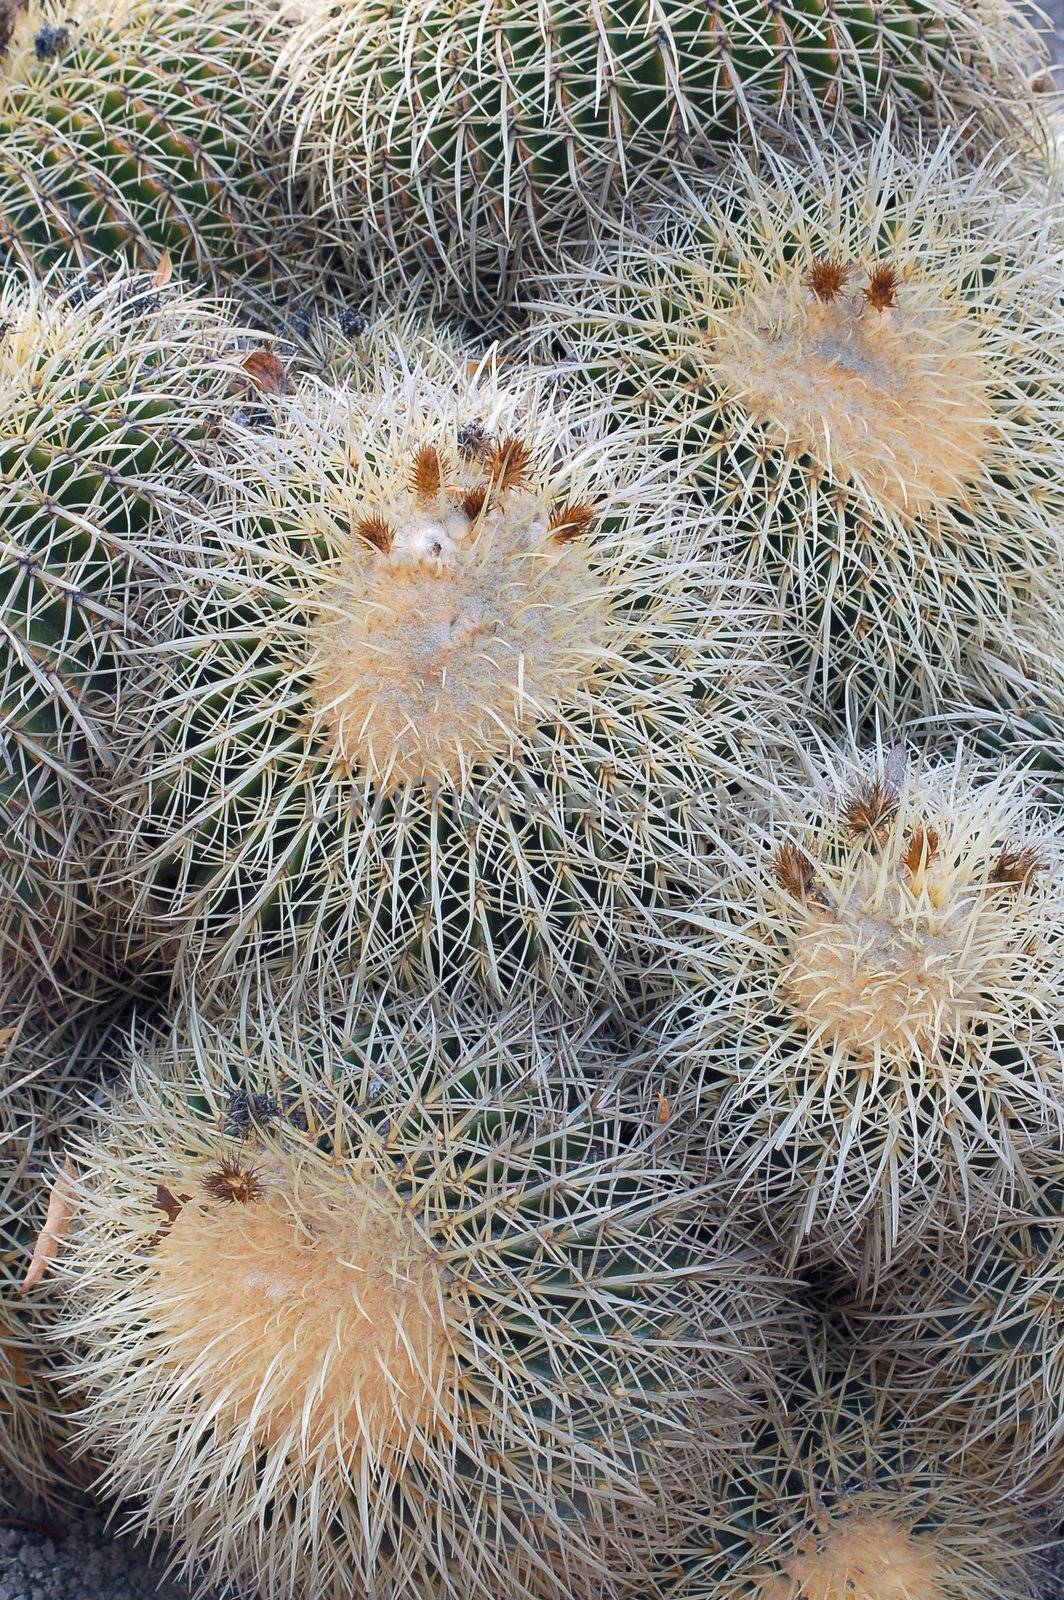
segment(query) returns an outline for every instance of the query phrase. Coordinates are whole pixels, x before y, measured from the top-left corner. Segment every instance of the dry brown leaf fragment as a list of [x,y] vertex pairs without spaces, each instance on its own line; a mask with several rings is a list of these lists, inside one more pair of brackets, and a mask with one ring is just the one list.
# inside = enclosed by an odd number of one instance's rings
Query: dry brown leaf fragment
[[285,366],[274,353],[265,349],[259,349],[248,355],[242,363],[243,369],[258,390],[266,394],[282,395],[288,391],[288,380]]
[[664,1093],[659,1091],[658,1096],[658,1120],[659,1124],[665,1124],[670,1120],[671,1114],[671,1108],[670,1101]]
[[42,1280],[49,1265],[58,1253],[59,1246],[66,1234],[75,1211],[74,1168],[71,1158],[67,1155],[61,1172],[57,1174],[50,1191],[46,1219],[35,1243],[29,1267],[18,1292],[23,1296]]
[[158,289],[166,287],[171,281],[173,274],[173,265],[170,251],[167,247],[163,252],[158,263],[151,276],[151,283],[154,288]]
[[18,1024],[13,1024],[0,1028],[0,1049],[7,1045],[15,1036],[18,1030]]

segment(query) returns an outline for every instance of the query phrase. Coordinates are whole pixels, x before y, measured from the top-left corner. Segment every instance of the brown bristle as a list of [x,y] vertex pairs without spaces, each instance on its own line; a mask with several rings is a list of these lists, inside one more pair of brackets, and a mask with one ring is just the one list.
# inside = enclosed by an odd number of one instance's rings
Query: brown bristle
[[883,778],[876,778],[865,784],[844,803],[843,814],[846,827],[854,836],[874,839],[877,844],[882,845],[887,837],[887,826],[897,811],[899,797],[897,789]]
[[531,453],[526,443],[515,435],[509,435],[492,452],[490,470],[495,490],[502,493],[525,482],[531,462]]
[[814,864],[806,853],[798,846],[786,841],[778,849],[773,860],[773,872],[777,882],[784,890],[798,900],[817,899]]
[[165,1185],[159,1184],[156,1188],[154,1204],[156,1208],[162,1210],[171,1224],[181,1212],[183,1202],[187,1202],[189,1196],[176,1197]]
[[215,1199],[227,1203],[248,1204],[262,1197],[265,1191],[259,1175],[251,1168],[245,1167],[230,1157],[225,1157],[218,1166],[207,1173],[203,1180],[203,1187],[206,1193]]
[[595,508],[588,502],[566,503],[566,504],[553,510],[550,515],[548,525],[549,536],[554,543],[563,544],[571,542],[583,536],[590,530],[596,515]]
[[869,276],[869,282],[864,291],[865,300],[873,309],[881,311],[896,306],[899,280],[897,269],[887,263],[874,267]]
[[423,446],[416,452],[411,477],[411,486],[419,504],[429,504],[437,498],[441,491],[443,480],[443,466],[438,450],[431,446]]
[[361,520],[354,528],[356,536],[382,553],[386,554],[391,550],[395,535],[395,528],[379,514]]
[[989,880],[991,884],[1004,887],[1018,887],[1028,882],[1035,874],[1044,869],[1046,862],[1034,846],[1028,845],[1015,849],[1004,847],[990,871]]
[[847,264],[834,259],[823,257],[814,261],[805,280],[805,284],[817,298],[826,303],[833,301],[841,294],[851,269]]
[[914,874],[926,868],[938,853],[939,837],[935,829],[918,824],[913,828],[903,859],[904,863],[910,874]]
[[487,486],[478,486],[463,493],[459,502],[461,509],[471,523],[480,516],[487,499],[488,491]]

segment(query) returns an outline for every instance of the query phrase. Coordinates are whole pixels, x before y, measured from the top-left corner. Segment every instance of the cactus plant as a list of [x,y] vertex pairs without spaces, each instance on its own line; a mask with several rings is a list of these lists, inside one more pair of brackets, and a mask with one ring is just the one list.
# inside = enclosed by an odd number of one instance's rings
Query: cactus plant
[[263,409],[262,425],[228,428],[214,490],[159,548],[162,558],[188,563],[183,607],[147,627],[161,642],[146,651],[140,691],[125,702],[122,819],[105,876],[145,914],[131,936],[164,952],[168,968],[202,981],[292,960],[309,974],[408,984],[471,982],[499,995],[514,985],[617,995],[632,981],[623,964],[669,898],[688,893],[714,807],[741,783],[771,782],[769,752],[784,715],[756,596],[705,557],[706,519],[681,486],[640,464],[625,447],[606,449],[594,421],[532,374],[481,365],[471,377],[446,347],[383,366],[370,392],[307,383]]
[[733,1447],[745,1389],[781,1326],[781,1281],[656,1151],[658,1129],[633,1137],[608,1088],[609,1048],[594,1030],[519,1009],[460,1018],[407,1007],[401,1025],[381,1009],[335,1017],[273,1008],[269,1030],[187,1014],[154,1046],[137,1041],[128,1080],[81,1149],[77,1214],[59,1264],[67,1286],[57,1359],[78,1402],[79,1443],[102,1462],[102,1486],[137,1500],[137,1526],[175,1534],[183,1571],[274,1596],[586,1596],[615,1593],[620,1574],[649,1572],[652,1501],[675,1464]]
[[900,1389],[916,1404],[950,1421],[959,1435],[955,1455],[961,1466],[971,1459],[992,1463],[1003,1492],[1021,1491],[1028,1501],[1058,1503],[1064,1460],[1064,1389],[1059,1375],[1064,1342],[1064,1164],[1059,1155],[1046,1161],[1031,1184],[1020,1212],[967,1241],[966,1251],[954,1249],[888,1276],[875,1306],[850,1307],[858,1338],[890,1349],[898,1361]]
[[1060,610],[1064,385],[1059,204],[1039,193],[1011,191],[1007,157],[969,166],[952,138],[910,156],[883,138],[867,149],[837,143],[753,162],[742,156],[652,230],[543,281],[541,336],[557,340],[614,409],[644,414],[649,437],[660,450],[680,449],[727,520],[739,554],[772,581],[790,620],[797,660],[811,694],[858,730],[876,713],[887,726],[916,710],[931,714],[965,688],[968,656],[991,647],[1007,654],[1019,612],[1041,618]]
[[[69,1111],[73,1083],[84,1079],[112,1021],[108,1006],[68,1001],[57,1015],[52,987],[17,976],[4,978],[0,1000],[0,1470],[39,1500],[53,1498],[70,1476],[69,1465],[60,1463],[58,1452],[65,1433],[63,1409],[51,1379],[45,1339],[47,1287],[24,1299],[20,1295],[35,1239],[46,1218],[46,1201],[62,1139],[70,1128]],[[0,1481],[0,1505],[6,1486]]]
[[706,936],[697,969],[701,992],[663,1024],[666,1057],[688,1096],[691,1150],[752,1184],[779,1235],[796,1246],[807,1241],[871,1278],[901,1250],[949,1232],[1008,1196],[1027,1166],[1064,1134],[1059,1022],[1064,996],[1064,928],[1059,828],[1025,797],[1021,767],[984,767],[961,752],[908,764],[901,753],[878,753],[871,762],[841,751],[825,779],[782,803],[768,828],[735,872],[724,873],[703,910]]
[[93,790],[113,760],[109,725],[118,691],[121,654],[130,645],[130,596],[149,571],[140,547],[147,523],[175,498],[169,477],[202,430],[206,401],[226,381],[219,355],[223,325],[212,307],[148,280],[119,276],[97,292],[49,292],[12,277],[0,287],[0,567],[3,594],[0,681],[5,756],[0,774],[0,959],[34,973],[68,967],[66,982],[84,988],[102,957],[97,932],[85,932],[92,909],[91,853],[97,839]]
[[293,170],[308,179],[340,238],[357,240],[383,268],[431,266],[468,299],[495,302],[511,294],[528,262],[608,220],[623,196],[702,158],[712,138],[749,137],[781,103],[815,126],[855,116],[870,125],[916,115],[953,127],[976,105],[987,135],[1032,115],[1024,75],[1040,50],[1033,32],[1004,6],[897,0],[875,12],[851,0],[833,6],[829,18],[792,5],[732,4],[705,9],[677,0],[593,12],[566,0],[463,4],[448,0],[311,0],[280,50],[278,107],[291,127]]
[[219,287],[268,268],[267,255],[284,272],[285,217],[270,172],[275,159],[253,134],[270,68],[255,40],[254,18],[232,0],[211,0],[195,8],[183,0],[123,0],[107,7],[94,0],[32,0],[10,10],[7,39],[0,34],[0,256],[41,278],[54,268],[112,269],[121,261],[152,269],[167,251],[177,268]]
[[1040,1531],[1016,1504],[1003,1499],[983,1476],[951,1470],[949,1435],[895,1397],[889,1369],[881,1371],[813,1349],[808,1369],[791,1371],[782,1383],[783,1404],[755,1435],[740,1466],[713,1488],[718,1492],[690,1522],[689,1531],[674,1559],[680,1574],[667,1592],[668,1600],[1036,1600],[1042,1567]]

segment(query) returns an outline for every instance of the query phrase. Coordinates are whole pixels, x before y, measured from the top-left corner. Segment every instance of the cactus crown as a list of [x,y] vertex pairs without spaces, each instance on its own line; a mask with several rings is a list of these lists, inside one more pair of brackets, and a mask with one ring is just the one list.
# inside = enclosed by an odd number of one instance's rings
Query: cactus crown
[[328,1441],[352,1467],[364,1455],[376,1466],[382,1455],[403,1455],[423,1435],[454,1429],[456,1404],[455,1375],[444,1264],[398,1197],[379,1178],[339,1174],[327,1161],[249,1153],[212,1159],[181,1178],[195,1191],[181,1205],[155,1249],[156,1325],[166,1341],[169,1361],[197,1388],[203,1404],[233,1427],[250,1424],[268,1446],[301,1435],[312,1450]]
[[789,958],[779,978],[780,991],[807,1032],[823,1048],[859,1060],[945,1059],[965,1036],[984,1022],[988,996],[993,1019],[1001,991],[1019,993],[1028,964],[1026,948],[1033,902],[1041,898],[1036,880],[1044,865],[1038,847],[998,831],[1004,820],[994,805],[957,814],[944,794],[936,806],[907,796],[889,778],[879,774],[857,783],[841,804],[842,829],[831,825],[812,857],[790,842],[780,845],[773,866],[782,893],[778,906]]
[[965,498],[970,486],[980,480],[995,435],[989,367],[978,325],[934,277],[921,276],[916,263],[902,274],[892,263],[868,256],[846,259],[840,254],[811,261],[757,262],[734,303],[722,313],[705,366],[726,401],[739,404],[779,447],[806,454],[838,483],[853,483],[866,501],[879,503],[897,516],[917,515],[942,503]]
[[330,497],[328,513],[346,529],[346,547],[314,628],[313,696],[336,763],[387,788],[398,782],[458,781],[463,771],[502,751],[589,680],[607,637],[607,602],[589,564],[584,541],[595,525],[595,505],[556,488],[538,418],[533,423],[534,445],[520,432],[493,436],[478,416],[458,421],[446,443],[429,423],[429,440],[402,452],[419,420],[412,418],[366,457],[369,469],[361,482],[344,476]]

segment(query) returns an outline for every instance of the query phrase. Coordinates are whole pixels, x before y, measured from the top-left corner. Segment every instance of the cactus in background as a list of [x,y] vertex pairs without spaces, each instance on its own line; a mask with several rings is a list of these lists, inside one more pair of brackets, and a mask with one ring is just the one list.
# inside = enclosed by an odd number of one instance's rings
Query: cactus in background
[[25,1298],[20,1295],[38,1233],[44,1224],[62,1142],[70,1128],[70,1088],[87,1074],[112,1019],[106,1006],[68,1002],[57,1019],[54,997],[48,985],[28,983],[23,975],[5,978],[0,996],[0,1468],[37,1499],[50,1499],[70,1477],[69,1463],[59,1463],[57,1452],[66,1433],[63,1407],[55,1391],[46,1354],[45,1330],[51,1279]]
[[278,1596],[607,1596],[651,1570],[654,1503],[675,1472],[735,1446],[746,1386],[787,1327],[781,1282],[657,1153],[659,1129],[633,1136],[607,1086],[611,1052],[594,1031],[520,1009],[436,1020],[428,1009],[311,1018],[274,1005],[267,1029],[188,1015],[154,1048],[136,1044],[128,1081],[84,1145],[77,1215],[59,1263],[68,1289],[57,1332],[65,1382],[79,1397],[79,1442],[102,1463],[102,1487],[135,1500],[142,1529],[174,1533],[185,1573]]
[[983,136],[1035,117],[1024,76],[1041,53],[1033,30],[1005,6],[895,0],[877,9],[845,0],[825,12],[741,1],[703,8],[678,0],[592,11],[569,0],[456,3],[452,0],[311,0],[279,52],[279,109],[291,126],[293,171],[307,177],[343,240],[353,236],[385,270],[432,267],[475,301],[509,296],[528,262],[607,221],[629,188],[643,187],[689,161],[703,165],[707,140],[750,135],[780,115],[781,103],[817,126],[854,116],[872,125],[917,116],[953,128],[978,106]]
[[72,0],[31,0],[25,8],[10,11],[7,41],[0,32],[0,253],[40,278],[53,268],[112,269],[120,259],[152,268],[168,251],[176,267],[215,285],[235,283],[248,274],[265,273],[271,256],[283,272],[291,232],[272,187],[270,156],[253,132],[263,105],[270,64],[256,42],[254,17],[234,0],[209,0],[195,7],[182,0]]
[[1039,1530],[1017,1504],[1003,1501],[984,1477],[950,1468],[950,1435],[896,1397],[892,1374],[855,1361],[846,1366],[814,1349],[808,1368],[786,1375],[777,1414],[756,1433],[740,1465],[712,1487],[718,1492],[691,1524],[673,1559],[681,1574],[666,1591],[667,1600],[1036,1600],[1043,1563]]
[[1041,1148],[1058,1145],[1064,1130],[1059,1021],[1064,1002],[1064,933],[1060,830],[1026,799],[1020,768],[986,768],[962,757],[910,766],[895,753],[870,764],[841,754],[825,781],[783,803],[743,865],[723,878],[703,910],[704,935],[693,996],[664,1024],[665,1055],[690,1111],[685,1137],[694,1156],[751,1185],[777,1234],[795,1248],[810,1241],[873,1279],[897,1252],[963,1228],[971,1214],[997,1206]]
[[92,876],[87,863],[99,833],[93,787],[109,769],[112,757],[110,726],[119,692],[121,653],[130,646],[130,596],[147,572],[141,549],[147,523],[175,498],[170,476],[202,429],[206,401],[225,381],[217,313],[154,280],[119,277],[96,293],[50,294],[11,278],[0,287],[0,573],[0,710],[3,720],[3,763],[0,767],[0,960],[31,975],[68,966],[67,980],[84,990],[103,958],[98,929],[90,931]]
[[953,1250],[888,1277],[876,1305],[850,1308],[859,1337],[887,1348],[898,1359],[900,1388],[924,1409],[948,1420],[958,1433],[957,1460],[990,1462],[1003,1492],[1021,1492],[1027,1500],[1059,1503],[1061,1475],[1064,1470],[1064,1388],[1060,1378],[1064,1347],[1064,1163],[1059,1155],[1047,1161],[1030,1186],[1021,1213],[968,1240],[966,1251]]
[[1008,162],[965,168],[949,140],[910,158],[882,139],[870,149],[826,147],[755,166],[742,157],[701,187],[699,199],[646,235],[543,281],[543,336],[559,342],[614,409],[640,414],[657,449],[681,451],[730,527],[739,555],[772,582],[789,619],[799,666],[810,692],[857,729],[877,716],[887,726],[915,710],[934,714],[950,696],[965,692],[967,656],[988,647],[1007,654],[1020,616],[1059,613],[1064,519],[1064,377],[1059,204],[1030,193],[1008,194]]
[[749,588],[706,559],[707,519],[678,484],[642,465],[622,437],[606,449],[600,428],[533,374],[481,367],[471,376],[445,347],[433,353],[422,343],[413,356],[382,367],[371,392],[305,384],[226,433],[214,493],[177,526],[161,557],[188,564],[183,606],[148,625],[160,641],[124,711],[123,815],[107,877],[145,916],[132,938],[158,947],[181,977],[202,979],[293,959],[307,972],[412,984],[470,981],[497,995],[532,983],[568,993],[629,993],[623,960],[674,895],[687,895],[717,809],[741,784],[772,783],[770,752],[783,718],[777,675],[762,647],[763,615]]

